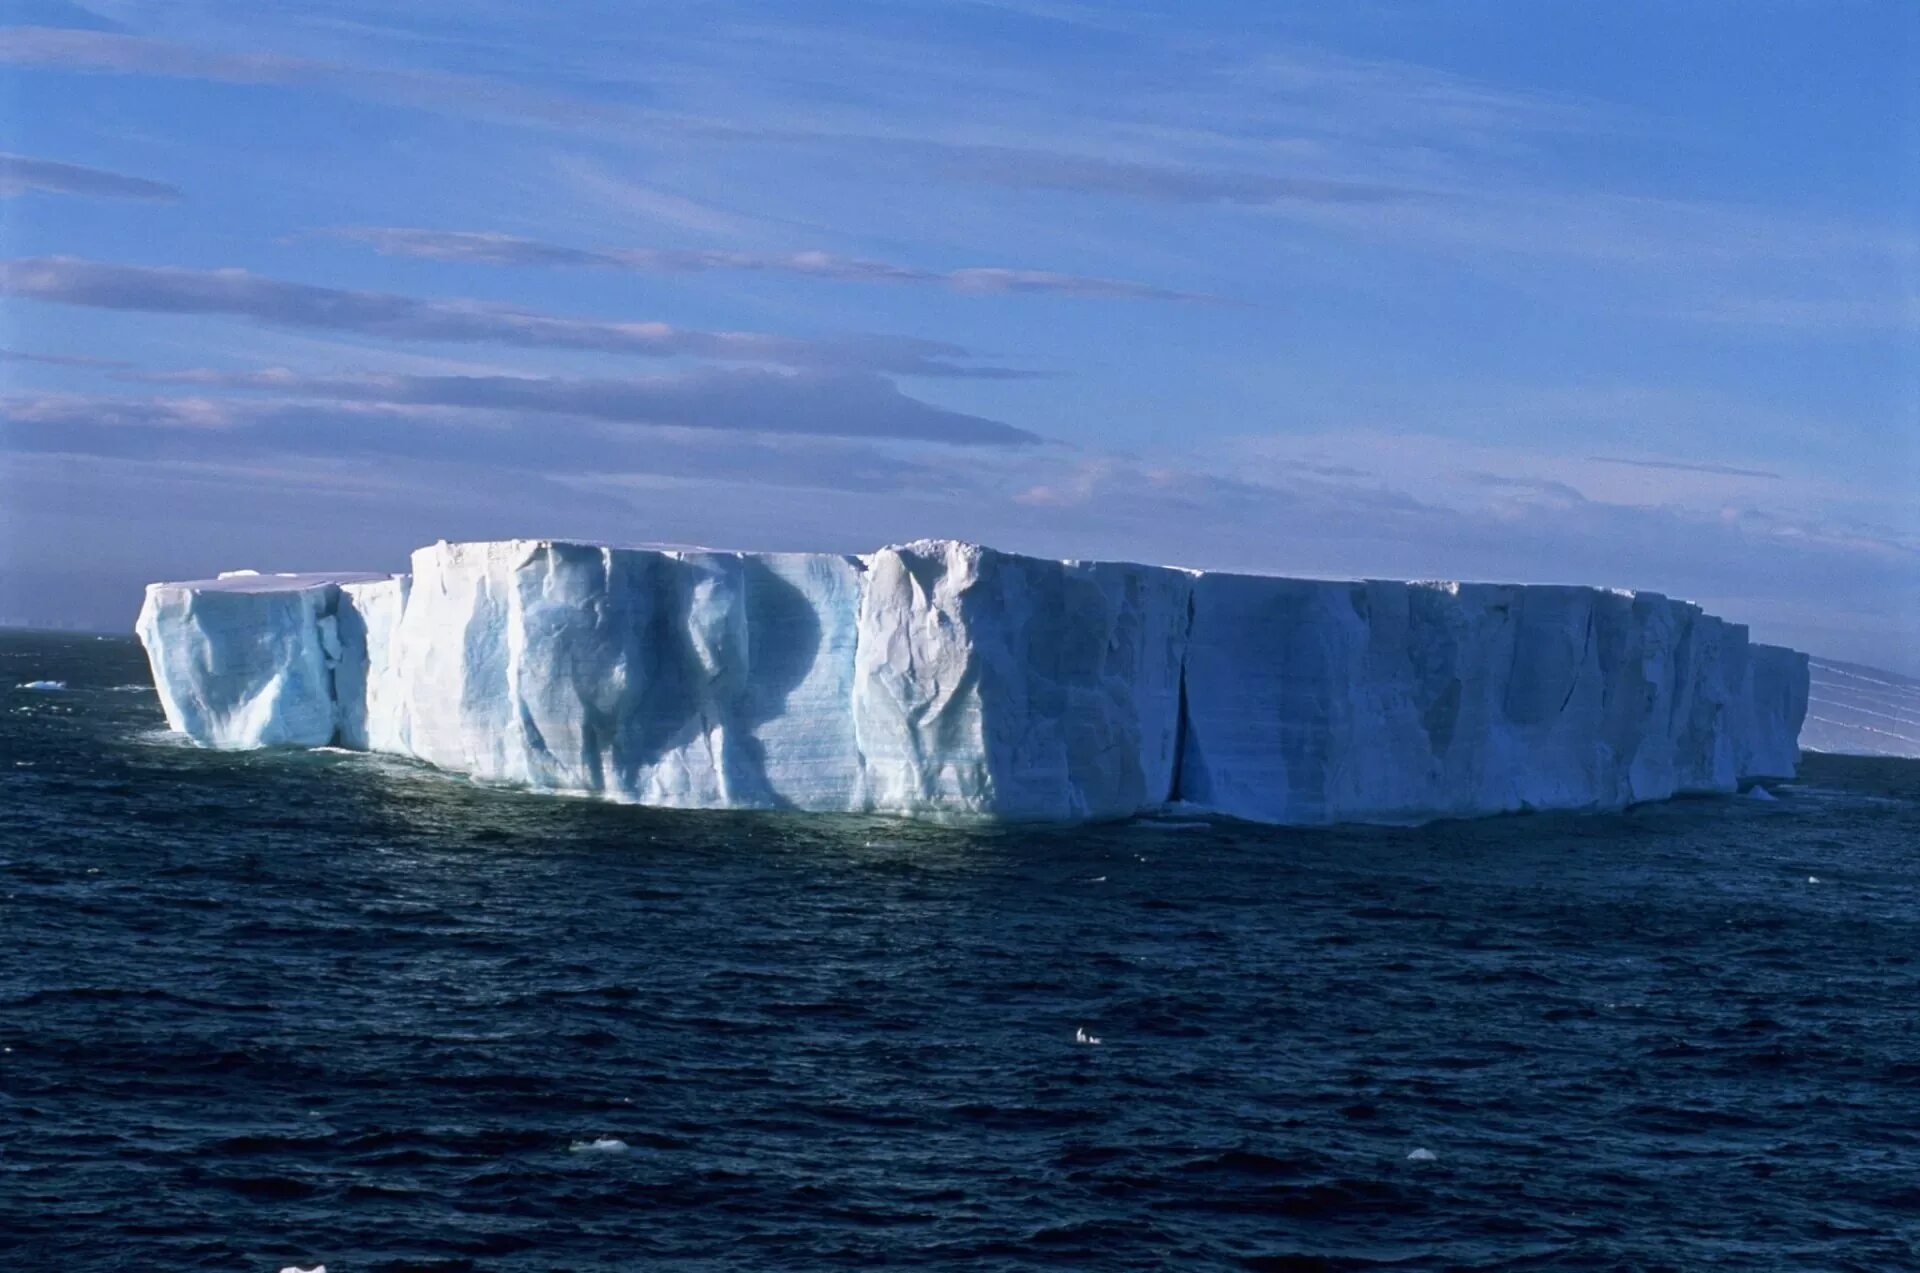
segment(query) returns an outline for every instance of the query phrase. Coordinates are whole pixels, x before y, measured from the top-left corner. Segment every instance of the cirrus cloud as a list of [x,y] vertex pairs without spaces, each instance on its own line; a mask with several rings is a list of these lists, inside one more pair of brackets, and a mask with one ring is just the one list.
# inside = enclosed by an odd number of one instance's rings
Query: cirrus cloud
[[[203,370],[144,378],[161,382],[246,391],[269,391],[285,405],[316,401],[420,413],[423,409],[492,426],[520,416],[567,417],[604,424],[729,432],[935,442],[969,446],[1025,446],[1041,440],[1026,430],[909,397],[887,378],[867,372],[707,368],[680,374],[626,379],[414,374],[310,376],[282,369],[236,373]],[[234,427],[257,417],[260,401],[199,395],[129,397],[39,395],[0,401],[10,419],[40,425],[103,423],[165,427]]]
[[32,192],[40,192],[104,198],[123,198],[153,201],[173,201],[182,198],[182,192],[174,185],[85,166],[0,152],[0,197],[13,197]]
[[931,285],[966,294],[1045,294],[1088,299],[1180,301],[1219,304],[1222,298],[1119,279],[1023,268],[981,267],[938,270],[814,251],[770,254],[712,250],[638,249],[585,249],[498,233],[395,227],[345,227],[328,232],[334,236],[364,242],[385,254],[473,264],[614,269],[671,274],[727,270],[778,274],[834,281]]
[[655,358],[684,357],[802,367],[852,369],[912,375],[1005,379],[1027,377],[1029,372],[964,363],[968,350],[950,343],[889,336],[867,336],[817,340],[756,332],[692,330],[660,322],[627,322],[562,316],[476,300],[430,300],[391,293],[326,287],[278,280],[240,269],[204,270],[126,265],[61,256],[0,260],[0,295],[99,309],[155,313],[223,315],[276,326],[343,331],[392,340],[498,344],[525,348],[566,349]]

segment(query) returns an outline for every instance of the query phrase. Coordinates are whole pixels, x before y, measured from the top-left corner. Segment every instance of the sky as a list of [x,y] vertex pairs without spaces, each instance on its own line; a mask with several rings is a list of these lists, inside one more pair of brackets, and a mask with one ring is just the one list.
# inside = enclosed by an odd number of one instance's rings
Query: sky
[[145,582],[236,570],[404,569],[410,549],[437,539],[532,537],[845,552],[942,535],[1033,553],[1325,577],[1466,578],[1641,587],[1693,599],[1767,640],[1915,674],[1920,663],[1920,4],[1786,0],[1081,4],[1071,0],[699,3],[310,0],[0,0],[0,622],[128,629]]

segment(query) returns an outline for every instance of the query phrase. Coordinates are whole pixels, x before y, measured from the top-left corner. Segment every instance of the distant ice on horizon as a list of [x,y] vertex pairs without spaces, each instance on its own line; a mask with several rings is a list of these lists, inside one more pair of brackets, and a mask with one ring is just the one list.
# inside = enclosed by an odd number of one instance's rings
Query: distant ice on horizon
[[1799,738],[1803,750],[1831,753],[1920,758],[1920,681],[1875,668],[1813,656],[1809,663],[1810,676],[1809,709]]

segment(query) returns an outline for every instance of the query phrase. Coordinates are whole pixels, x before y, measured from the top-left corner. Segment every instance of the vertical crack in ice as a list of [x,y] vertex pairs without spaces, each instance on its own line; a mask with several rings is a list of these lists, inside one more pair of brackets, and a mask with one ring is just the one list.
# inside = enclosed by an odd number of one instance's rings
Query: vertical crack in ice
[[329,584],[321,592],[315,606],[315,620],[316,634],[323,657],[323,685],[334,724],[329,746],[343,746],[343,715],[338,686],[338,676],[342,652],[338,615],[340,588]]
[[1584,671],[1588,657],[1592,650],[1595,619],[1593,604],[1593,598],[1589,595],[1585,638],[1580,658],[1575,664],[1568,688],[1559,708],[1559,713],[1564,714],[1577,689]]
[[1177,711],[1171,773],[1165,803],[1172,804],[1183,799],[1183,778],[1190,726],[1187,679],[1196,604],[1193,583],[1190,579],[1187,591],[1185,620],[1181,635],[1181,655],[1177,695]]

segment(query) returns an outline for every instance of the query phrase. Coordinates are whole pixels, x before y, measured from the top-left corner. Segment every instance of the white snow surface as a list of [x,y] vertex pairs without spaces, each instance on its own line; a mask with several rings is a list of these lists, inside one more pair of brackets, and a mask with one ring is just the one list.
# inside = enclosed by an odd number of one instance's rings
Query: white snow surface
[[862,555],[748,553],[517,540],[434,545],[415,552],[410,575],[226,575],[210,581],[150,585],[138,625],[171,727],[210,747],[338,746],[404,755],[479,779],[669,807],[873,812],[937,818],[1064,821],[1132,816],[1170,805],[1274,823],[1401,822],[1529,809],[1603,808],[1793,776],[1809,678],[1804,654],[1748,642],[1746,629],[1657,594],[1562,586],[1301,580],[1019,556],[956,541],[922,541]]

